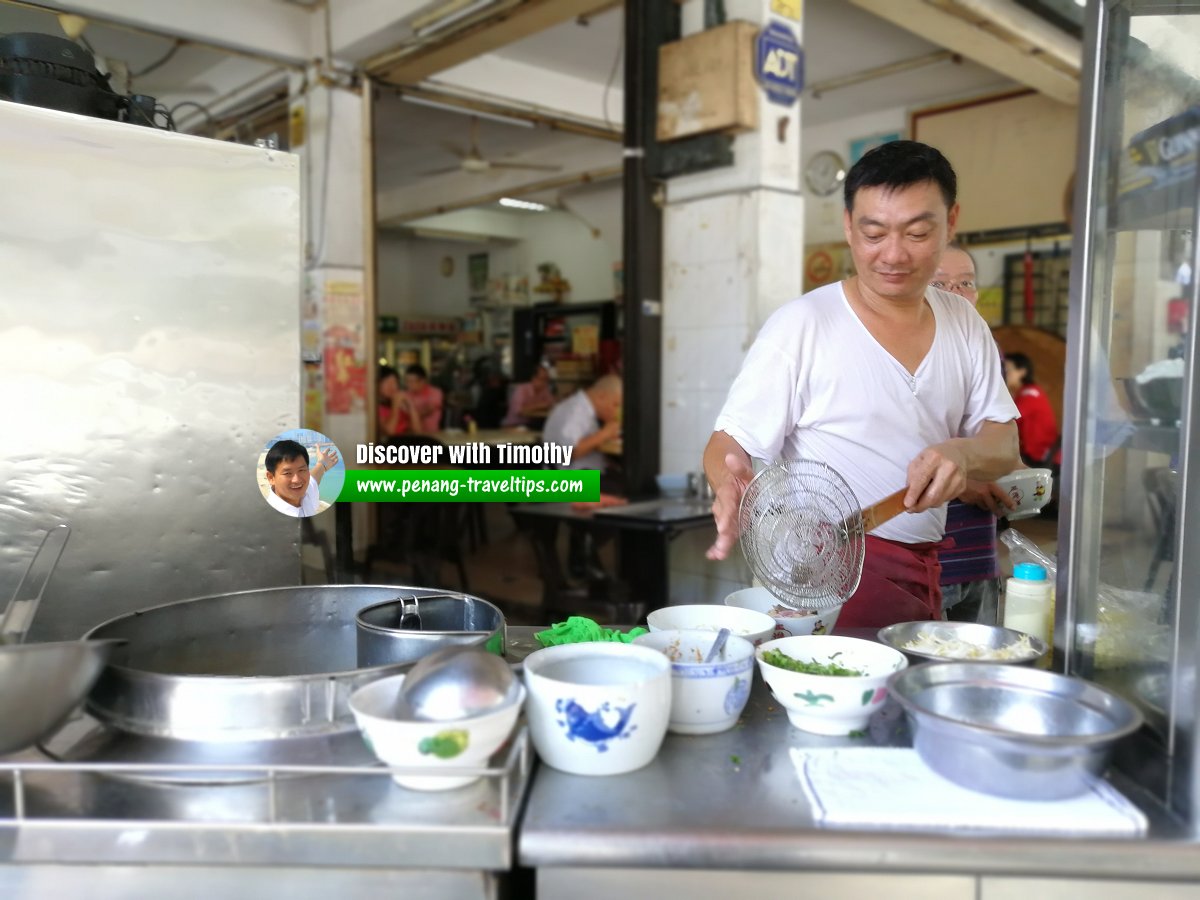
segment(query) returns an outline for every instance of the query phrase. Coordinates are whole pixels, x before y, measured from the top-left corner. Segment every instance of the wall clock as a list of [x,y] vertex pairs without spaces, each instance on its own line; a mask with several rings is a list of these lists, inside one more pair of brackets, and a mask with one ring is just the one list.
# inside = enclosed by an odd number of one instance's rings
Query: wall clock
[[829,196],[840,189],[846,174],[846,165],[841,156],[832,151],[825,150],[814,154],[809,160],[804,171],[805,181],[810,192],[818,196]]

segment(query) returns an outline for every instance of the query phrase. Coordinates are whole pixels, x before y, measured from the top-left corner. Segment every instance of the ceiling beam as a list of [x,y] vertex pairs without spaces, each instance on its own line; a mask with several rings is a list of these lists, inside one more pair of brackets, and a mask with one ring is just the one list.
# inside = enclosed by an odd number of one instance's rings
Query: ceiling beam
[[623,171],[622,165],[579,171],[509,188],[491,190],[487,192],[446,201],[431,207],[407,210],[394,215],[378,214],[379,227],[395,228],[415,220],[448,213],[453,211],[491,204],[506,196],[519,196],[572,187],[584,184],[602,183],[619,179]]
[[1078,104],[1080,67],[1082,52],[1078,41],[1009,0],[989,0],[985,3],[974,0],[849,0],[854,4],[891,23],[1066,104]]
[[47,0],[28,4],[55,12],[68,12],[101,22],[124,26],[166,37],[183,38],[199,44],[253,56],[293,66],[302,66],[310,57],[312,20],[310,9],[289,3],[247,3],[242,0],[206,0],[202,3],[149,0]]
[[492,96],[458,90],[454,88],[446,89],[434,82],[427,87],[399,87],[387,84],[378,84],[377,93],[384,95],[393,90],[397,96],[407,96],[434,106],[450,107],[465,114],[476,112],[523,120],[546,128],[551,131],[560,131],[619,143],[623,137],[620,127],[611,128],[582,117],[576,117],[563,110],[523,103],[511,97]]
[[501,1],[496,7],[483,9],[476,20],[468,20],[464,26],[433,35],[427,41],[406,44],[367,60],[363,67],[372,75],[392,83],[414,85],[431,76],[558,24],[582,16],[592,15],[612,6],[612,0],[522,0],[518,2]]
[[539,145],[522,154],[519,161],[529,163],[562,164],[562,172],[549,173],[520,170],[494,170],[485,174],[450,173],[416,179],[404,184],[389,186],[389,161],[386,155],[377,157],[377,217],[380,222],[393,224],[495,201],[504,196],[518,196],[558,187],[620,176],[622,155],[621,146],[610,143],[562,135],[539,140]]

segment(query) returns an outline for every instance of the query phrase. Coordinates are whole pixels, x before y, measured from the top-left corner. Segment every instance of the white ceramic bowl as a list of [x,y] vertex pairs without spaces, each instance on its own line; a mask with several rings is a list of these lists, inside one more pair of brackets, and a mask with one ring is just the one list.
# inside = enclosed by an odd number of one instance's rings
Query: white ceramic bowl
[[770,616],[775,623],[772,638],[815,634],[822,635],[832,632],[841,610],[842,604],[823,611],[792,611],[778,600],[769,590],[763,587],[750,587],[729,594],[724,600],[727,606],[756,611]]
[[1018,470],[995,481],[1017,504],[1016,509],[1010,511],[1005,515],[1010,521],[1029,517],[1038,514],[1051,500],[1053,489],[1052,470],[1044,468]]
[[[876,642],[850,637],[808,635],[788,637],[767,642],[756,649],[760,673],[795,727],[808,732],[826,735],[844,735],[865,729],[871,714],[880,708],[887,694],[886,682],[892,674],[907,667],[907,658],[900,651]],[[762,655],[771,650],[777,650],[800,662],[833,663],[864,672],[862,676],[816,675],[791,671],[765,662]]]
[[524,678],[528,696],[526,711],[533,743],[542,760],[556,769],[579,775],[610,775],[631,772],[648,764],[657,753],[667,730],[671,703],[670,663],[661,652],[632,644],[592,642],[561,645],[534,651],[524,661]]
[[463,720],[437,721],[397,720],[394,716],[393,709],[405,676],[401,674],[373,682],[355,691],[348,702],[368,747],[387,765],[397,767],[427,768],[432,772],[447,773],[427,776],[395,774],[393,779],[403,787],[425,791],[448,790],[477,782],[479,775],[452,775],[455,769],[485,767],[489,759],[507,740],[513,729],[525,697],[525,689],[518,683],[512,699],[502,708]]
[[730,635],[720,656],[710,664],[704,661],[715,640],[711,632],[680,630],[663,630],[641,635],[632,642],[637,645],[649,647],[662,653],[671,661],[672,693],[669,730],[680,734],[709,734],[727,730],[736,723],[748,699],[753,678],[754,660],[754,646],[746,639]]
[[699,630],[715,633],[724,627],[730,629],[732,635],[743,637],[756,645],[771,639],[775,628],[775,621],[763,612],[716,604],[691,604],[666,607],[650,612],[647,617],[647,627],[652,632],[667,630]]

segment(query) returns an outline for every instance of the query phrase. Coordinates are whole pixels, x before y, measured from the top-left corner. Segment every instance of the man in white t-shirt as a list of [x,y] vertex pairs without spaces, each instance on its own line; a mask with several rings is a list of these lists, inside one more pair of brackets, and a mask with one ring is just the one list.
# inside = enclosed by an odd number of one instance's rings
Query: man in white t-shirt
[[543,425],[542,436],[544,441],[574,448],[569,469],[595,469],[603,472],[607,462],[599,448],[607,442],[620,436],[621,426],[619,416],[623,396],[622,381],[616,374],[602,377],[588,388],[575,393],[554,408]]
[[726,400],[704,455],[705,471],[717,494],[713,509],[719,535],[708,558],[725,558],[738,540],[737,506],[753,472],[750,460],[815,459],[830,465],[848,482],[861,506],[871,504],[905,486],[906,513],[869,534],[861,586],[839,615],[839,627],[876,627],[901,621],[941,618],[937,548],[943,536],[946,502],[962,493],[967,479],[992,480],[1018,468],[1016,410],[997,367],[995,346],[985,321],[958,296],[929,287],[941,253],[954,234],[958,211],[954,170],[936,149],[911,141],[894,141],[870,151],[849,171],[844,186],[844,232],[858,273],[845,281],[822,287],[782,307],[764,324]]
[[[619,375],[605,375],[586,389],[578,391],[553,408],[544,425],[542,435],[543,441],[573,447],[570,469],[595,469],[601,472],[602,491],[612,492],[616,487],[604,474],[608,462],[600,449],[606,442],[618,438],[621,432],[620,413],[623,396],[623,386]],[[585,577],[590,566],[595,573],[601,570],[593,535],[579,527],[572,527],[569,534],[568,555],[568,571],[574,576]]]
[[315,469],[310,470],[310,457],[305,447],[296,441],[285,439],[276,442],[268,451],[265,459],[266,477],[271,489],[267,496],[268,503],[279,512],[294,517],[307,517],[316,514],[320,508],[319,483],[325,473],[337,463],[338,455],[335,448],[326,453],[317,445],[317,461]]

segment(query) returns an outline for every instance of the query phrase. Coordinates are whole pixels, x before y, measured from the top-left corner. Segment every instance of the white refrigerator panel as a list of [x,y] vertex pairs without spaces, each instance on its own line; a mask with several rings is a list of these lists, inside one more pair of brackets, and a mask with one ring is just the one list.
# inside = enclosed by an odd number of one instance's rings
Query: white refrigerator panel
[[0,451],[0,604],[6,603],[45,530],[66,521],[74,532],[29,635],[34,640],[73,638],[104,619],[142,607],[189,597],[299,582],[299,521],[270,510],[257,487],[255,466],[266,439],[300,423],[299,345],[301,205],[297,156],[0,102],[0,378],[5,386]]

